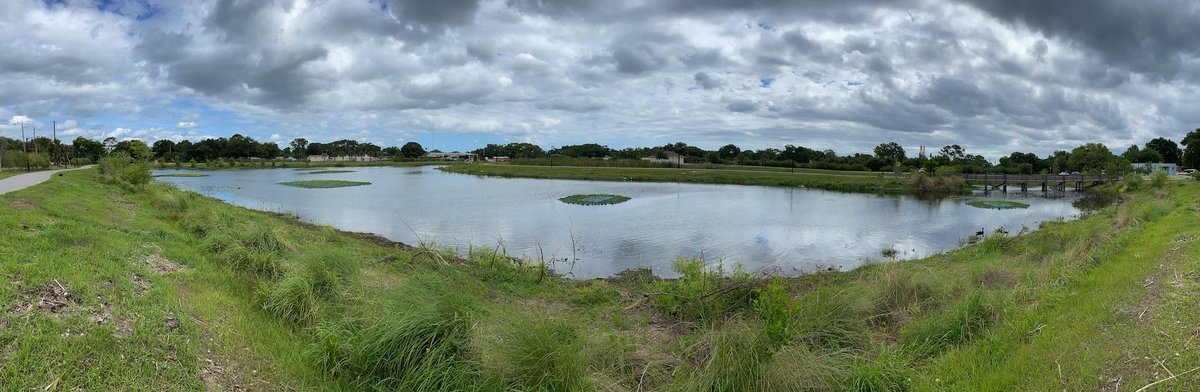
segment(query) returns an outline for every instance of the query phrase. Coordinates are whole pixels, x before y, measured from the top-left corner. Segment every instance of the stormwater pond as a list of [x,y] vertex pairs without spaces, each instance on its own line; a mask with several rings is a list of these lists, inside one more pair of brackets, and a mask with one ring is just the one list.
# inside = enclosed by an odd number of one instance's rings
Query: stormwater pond
[[[848,270],[870,261],[917,258],[961,247],[964,240],[978,232],[1002,228],[1015,235],[1024,225],[1035,230],[1043,220],[1074,219],[1083,214],[1079,195],[1069,192],[1046,196],[1040,192],[979,195],[930,199],[911,196],[844,193],[809,189],[754,186],[498,178],[441,172],[434,167],[359,167],[347,172],[314,173],[310,170],[279,169],[204,171],[205,177],[161,177],[157,180],[250,208],[296,214],[300,219],[349,231],[373,233],[403,243],[431,242],[466,252],[469,247],[499,249],[513,256],[554,260],[552,267],[560,274],[579,279],[606,277],[627,269],[648,268],[659,276],[674,277],[670,262],[677,257],[702,257],[709,263],[722,263],[727,269],[739,263],[749,271],[768,269],[787,275],[830,269]],[[596,205],[569,204],[559,200],[569,195],[617,194],[631,199],[618,204]],[[331,188],[309,188],[280,185],[282,181],[327,180],[365,182],[369,185]],[[1005,209],[981,208],[967,205],[976,200],[1011,200],[1029,207]]]

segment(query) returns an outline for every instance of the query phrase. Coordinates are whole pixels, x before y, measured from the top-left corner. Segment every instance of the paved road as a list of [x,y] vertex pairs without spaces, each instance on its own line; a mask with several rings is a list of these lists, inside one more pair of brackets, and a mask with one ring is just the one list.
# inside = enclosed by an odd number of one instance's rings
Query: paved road
[[51,170],[32,172],[18,175],[2,179],[0,179],[0,194],[4,194],[15,191],[44,182],[57,173],[68,171],[84,169],[92,167],[91,165],[72,169]]

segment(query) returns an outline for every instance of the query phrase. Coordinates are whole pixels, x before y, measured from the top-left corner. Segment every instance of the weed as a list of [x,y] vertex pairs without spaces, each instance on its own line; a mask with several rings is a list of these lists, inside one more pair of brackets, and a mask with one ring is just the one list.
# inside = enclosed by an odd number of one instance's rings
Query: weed
[[799,312],[799,308],[793,299],[788,294],[780,278],[774,278],[769,284],[757,290],[758,294],[753,301],[754,308],[762,317],[767,336],[773,344],[778,346],[788,343],[795,336],[796,332],[794,319]]

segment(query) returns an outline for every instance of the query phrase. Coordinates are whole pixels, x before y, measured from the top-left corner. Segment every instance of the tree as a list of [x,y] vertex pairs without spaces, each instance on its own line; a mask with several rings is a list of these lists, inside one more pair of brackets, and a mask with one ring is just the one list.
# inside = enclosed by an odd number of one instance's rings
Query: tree
[[305,138],[297,138],[291,141],[289,145],[291,149],[295,154],[295,158],[299,159],[303,159],[305,157],[306,153],[309,143]]
[[162,139],[153,143],[152,147],[151,149],[155,158],[162,159],[174,159],[174,151],[175,143],[168,139]]
[[419,143],[415,142],[408,142],[400,148],[400,153],[403,157],[410,158],[418,158],[426,155],[426,151]]
[[1162,158],[1161,162],[1172,163],[1179,163],[1182,155],[1182,152],[1175,142],[1165,138],[1159,137],[1146,143],[1145,149],[1149,150],[1153,150],[1159,153]]
[[718,149],[717,153],[720,158],[727,160],[736,159],[741,153],[741,149],[733,144],[728,144]]
[[107,137],[103,142],[104,149],[106,154],[110,154],[117,147],[118,141],[113,137]]
[[1200,128],[1197,128],[1186,135],[1181,142],[1186,148],[1183,153],[1180,163],[1185,167],[1195,169],[1200,168]]
[[1105,145],[1098,143],[1089,143],[1076,148],[1072,151],[1068,159],[1068,165],[1071,169],[1083,172],[1095,173],[1107,168],[1111,162],[1116,161],[1116,157]]
[[904,149],[898,144],[894,142],[889,142],[881,144],[874,148],[874,153],[879,159],[883,160],[889,165],[905,160],[906,158]]
[[105,147],[102,143],[80,136],[75,139],[72,143],[72,148],[73,156],[90,160],[92,162],[96,162],[101,156],[105,154]]
[[963,159],[965,156],[965,151],[960,145],[955,144],[945,146],[940,149],[940,155],[948,157],[952,161]]

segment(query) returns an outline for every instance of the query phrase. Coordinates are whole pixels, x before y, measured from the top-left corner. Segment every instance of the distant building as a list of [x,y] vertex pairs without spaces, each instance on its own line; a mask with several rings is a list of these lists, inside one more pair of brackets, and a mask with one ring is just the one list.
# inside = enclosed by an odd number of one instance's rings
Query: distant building
[[437,159],[450,161],[459,160],[457,161],[472,162],[477,161],[479,157],[478,154],[470,153],[463,153],[453,152],[449,153],[437,152],[431,152],[425,156],[431,159]]
[[487,160],[494,162],[508,162],[510,161],[510,157],[506,156],[497,156],[489,159]]
[[1136,170],[1153,173],[1154,172],[1164,172],[1169,175],[1174,175],[1178,173],[1178,166],[1174,163],[1160,163],[1135,163],[1133,165]]
[[654,158],[648,157],[641,159],[644,160],[654,162],[669,163],[676,166],[682,166],[685,161],[683,155],[676,153],[672,151],[664,151],[665,159]]

